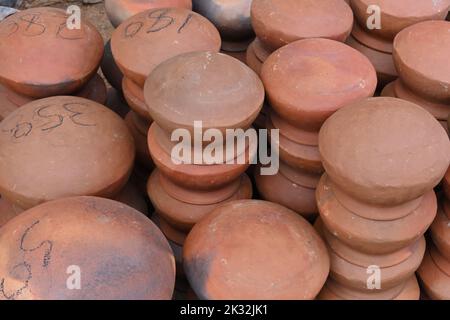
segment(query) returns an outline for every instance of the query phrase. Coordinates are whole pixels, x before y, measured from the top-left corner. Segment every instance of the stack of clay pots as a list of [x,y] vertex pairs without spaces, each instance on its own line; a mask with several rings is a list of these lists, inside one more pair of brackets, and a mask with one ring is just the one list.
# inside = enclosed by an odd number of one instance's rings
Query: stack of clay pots
[[396,98],[372,98],[344,108],[337,112],[326,121],[319,134],[319,149],[326,172],[320,180],[317,190],[317,199],[320,215],[317,227],[322,233],[328,245],[331,260],[330,277],[320,295],[320,299],[419,299],[420,291],[414,274],[421,262],[425,251],[425,240],[423,235],[434,220],[437,210],[437,201],[433,188],[440,182],[450,162],[450,143],[446,132],[428,112],[414,104]]
[[[248,129],[260,111],[264,98],[264,88],[258,76],[242,62],[227,55],[214,52],[195,52],[183,54],[168,60],[155,68],[145,83],[144,93],[149,112],[154,121],[150,128],[148,136],[148,144],[152,158],[157,168],[152,174],[148,182],[148,194],[156,212],[156,218],[163,232],[172,243],[180,249],[189,231],[199,220],[221,204],[235,199],[248,199],[252,197],[252,188],[251,183],[245,172],[256,153],[256,145],[247,142],[238,147],[229,149],[226,140],[226,131],[230,129]],[[223,135],[223,140],[215,140],[217,147],[216,152],[222,151],[224,155],[212,162],[204,157],[211,148],[211,137],[206,137],[210,130]],[[195,126],[195,121],[203,121],[200,133]],[[184,146],[184,151],[180,152],[177,146]],[[181,135],[177,134],[177,130],[182,130]]]
[[214,300],[273,300],[284,299],[299,300],[314,299],[321,289],[328,275],[330,262],[324,242],[308,222],[294,212],[279,205],[264,201],[242,200],[228,203],[216,209],[194,226],[186,241],[183,253],[185,271],[192,287],[199,298]]
[[80,29],[68,29],[67,24],[68,16],[64,10],[53,8],[35,8],[16,13],[0,22],[0,120],[6,117],[10,112],[27,103],[40,98],[61,95],[75,95],[87,98],[103,104],[106,100],[106,86],[100,76],[96,74],[103,52],[103,41],[101,36],[94,26],[82,18]]
[[149,10],[139,13],[124,21],[114,32],[111,39],[111,48],[115,61],[123,74],[122,86],[123,94],[132,111],[126,116],[126,120],[136,141],[137,160],[148,168],[153,168],[146,143],[147,133],[152,121],[147,109],[144,99],[143,88],[145,80],[155,67],[165,60],[183,53],[202,50],[219,51],[221,42],[220,36],[216,28],[205,18],[189,10],[182,8],[160,8]]
[[349,104],[373,96],[377,83],[375,70],[366,57],[352,48],[338,41],[317,38],[295,41],[275,51],[264,63],[261,74],[271,108],[265,126],[269,130],[279,129],[279,141],[272,141],[272,153],[279,149],[280,169],[276,175],[260,175],[258,169],[256,173],[256,184],[262,198],[274,202],[279,203],[307,217],[313,218],[318,212],[315,197],[315,190],[323,170],[318,147],[318,133],[324,121],[337,110]]
[[[28,210],[11,220],[0,229],[0,245],[2,256],[0,263],[1,287],[0,300],[112,300],[172,299],[175,279],[175,261],[170,247],[160,230],[146,217],[137,211],[119,202],[95,197],[72,197],[48,202]],[[68,167],[65,173],[71,173]]]
[[399,79],[387,85],[381,95],[396,97],[416,103],[427,110],[448,129],[446,122],[450,115],[450,65],[449,61],[450,43],[450,22],[444,21],[427,21],[416,24],[405,29],[396,36],[394,43],[394,53],[393,51],[394,62],[399,74]]
[[246,51],[250,43],[254,38],[254,34],[251,23],[250,16],[250,12],[252,0],[223,1],[224,0],[211,0],[207,1],[201,0],[193,0],[193,10],[207,18],[216,26],[220,33],[222,40],[221,52],[228,54],[244,62],[246,61]]
[[[378,77],[378,81],[381,88],[388,83],[397,78],[397,71],[392,60],[393,48],[393,41],[396,35],[402,30],[407,27],[422,21],[431,20],[444,20],[450,5],[450,0],[434,1],[398,0],[394,1],[390,0],[352,0],[350,1],[355,17],[355,23],[352,33],[347,42],[347,43],[367,56],[371,61],[375,67]],[[422,46],[416,43],[414,47],[419,48]]]

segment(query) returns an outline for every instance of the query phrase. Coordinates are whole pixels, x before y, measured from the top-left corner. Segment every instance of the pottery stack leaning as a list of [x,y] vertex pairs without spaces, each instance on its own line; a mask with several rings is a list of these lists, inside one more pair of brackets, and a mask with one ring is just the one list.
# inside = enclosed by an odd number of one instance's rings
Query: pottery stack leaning
[[[235,199],[248,199],[252,197],[252,185],[245,172],[256,153],[256,145],[246,140],[233,146],[225,140],[227,130],[236,129],[248,130],[260,110],[264,99],[264,88],[258,76],[242,62],[225,54],[207,51],[182,54],[168,60],[156,67],[146,81],[144,91],[145,100],[150,114],[154,121],[150,128],[148,136],[148,144],[151,156],[157,168],[152,174],[147,185],[148,194],[155,208],[160,227],[168,239],[179,247],[182,246],[189,231],[199,220],[221,204]],[[210,133],[215,133],[215,146],[212,150]]]
[[136,141],[137,157],[139,162],[149,168],[153,166],[150,159],[146,141],[148,130],[152,121],[147,109],[144,99],[143,87],[145,80],[155,67],[165,60],[183,53],[204,50],[219,51],[221,43],[220,35],[214,25],[205,18],[187,9],[181,8],[158,8],[141,12],[131,17],[118,26],[113,33],[111,40],[111,48],[114,59],[124,76],[122,80],[123,94],[132,111],[125,117]]
[[270,133],[275,129],[279,130],[279,141],[271,136],[272,152],[279,150],[280,166],[277,175],[262,175],[257,171],[255,175],[257,187],[262,198],[285,206],[312,220],[318,213],[315,196],[315,190],[323,170],[318,147],[319,130],[326,119],[339,109],[351,103],[371,97],[375,91],[377,80],[375,70],[366,57],[344,43],[332,40],[315,38],[295,41],[273,52],[264,63],[261,74],[270,106],[269,115],[266,120],[266,127]]
[[69,29],[67,25],[68,16],[64,10],[46,7],[25,10],[12,15],[0,22],[0,121],[17,108],[36,99],[60,95],[75,95],[93,100],[102,104],[106,102],[106,87],[104,82],[97,72],[103,53],[103,41],[101,35],[91,23],[82,18],[79,29]]
[[[393,0],[351,0],[350,3],[355,16],[355,21],[351,36],[348,39],[347,43],[367,56],[373,64],[377,72],[380,88],[397,78],[398,74],[393,62],[392,56],[393,52],[393,41],[396,35],[402,30],[407,27],[422,21],[431,20],[444,20],[450,5],[450,0],[437,1]],[[415,46],[419,47],[421,45],[417,44]]]
[[425,240],[423,235],[436,217],[437,201],[433,189],[443,177],[450,161],[450,142],[444,129],[427,111],[412,103],[394,98],[371,98],[339,110],[324,123],[319,135],[319,148],[326,173],[322,176],[317,189],[317,200],[320,216],[317,227],[321,231],[328,246],[331,260],[330,277],[320,295],[320,299],[419,299],[420,292],[414,273],[420,265],[425,252]]
[[387,85],[383,90],[382,95],[395,97],[415,103],[429,111],[435,118],[441,122],[444,128],[448,130],[447,124],[447,120],[450,116],[450,66],[449,62],[450,50],[450,22],[444,21],[427,21],[416,24],[405,29],[398,34],[394,41],[394,50],[393,52],[394,62],[399,74],[399,78],[395,81]]

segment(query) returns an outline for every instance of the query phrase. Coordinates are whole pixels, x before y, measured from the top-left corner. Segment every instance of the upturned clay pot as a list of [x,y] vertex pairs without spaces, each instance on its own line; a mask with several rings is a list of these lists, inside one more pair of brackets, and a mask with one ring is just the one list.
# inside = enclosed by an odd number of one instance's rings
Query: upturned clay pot
[[143,195],[133,183],[129,181],[116,197],[113,199],[119,202],[123,203],[133,208],[147,216],[148,214],[148,209],[147,204]]
[[[24,212],[9,222],[2,229],[0,236],[1,259],[0,264],[0,276],[3,286],[0,296],[0,300],[5,299],[63,300],[70,299],[83,300],[102,299],[171,299],[175,280],[175,263],[172,251],[167,241],[155,225],[141,213],[119,202],[95,197],[76,197],[51,201]],[[67,268],[75,263],[82,273],[82,284],[80,290],[67,290]]]
[[230,51],[226,51],[222,50],[219,52],[222,53],[232,57],[246,64],[246,50],[242,51],[234,52]]
[[326,38],[344,42],[349,35],[353,24],[353,14],[351,8],[343,1],[325,0],[321,1],[299,0],[253,0],[251,10],[251,18],[253,28],[258,38],[262,41],[273,51],[293,41],[308,38]]
[[256,55],[254,49],[254,42],[252,42],[248,47],[246,53],[246,63],[250,69],[251,68],[258,76],[260,76],[263,63]]
[[385,85],[380,94],[381,97],[391,97],[395,98],[396,96],[395,90],[394,89],[395,81],[391,82],[386,85]]
[[434,243],[438,249],[441,255],[443,255],[446,259],[450,261],[450,204],[448,200],[445,200],[443,206],[443,208],[439,208],[437,215],[430,229],[432,238]]
[[[324,243],[310,224],[294,212],[279,205],[264,201],[242,200],[228,203],[216,209],[195,225],[186,240],[183,252],[183,262],[186,275],[197,296],[202,299],[314,299],[321,289],[327,277],[329,269],[329,258]],[[293,286],[292,283],[301,283],[301,286]]]
[[[393,218],[389,216],[385,220],[377,219],[370,219],[350,210],[337,200],[332,187],[329,182],[327,173],[321,179],[316,191],[316,195],[317,203],[321,218],[326,228],[336,237],[350,247],[356,250],[370,254],[385,254],[397,251],[417,241],[425,232],[432,223],[436,215],[437,207],[437,201],[434,191],[432,190],[425,194],[421,199],[419,206],[408,214],[397,218]],[[382,212],[384,208],[379,206],[378,211]],[[389,211],[388,206],[384,209]]]
[[[426,242],[423,236],[413,244],[392,253],[381,255],[377,255],[367,254],[353,249],[333,235],[323,226],[320,219],[315,223],[318,224],[324,239],[328,246],[330,257],[330,276],[338,283],[347,287],[362,291],[366,293],[381,290],[385,290],[396,287],[411,278],[419,267],[425,252]],[[381,288],[376,290],[369,288],[367,284],[369,276],[368,271],[371,266],[377,266],[380,270],[380,282]]]
[[202,121],[202,127],[205,131],[211,128],[219,130],[225,135],[227,129],[247,129],[253,122],[261,110],[264,100],[264,86],[256,74],[248,67],[238,60],[223,54],[212,52],[193,52],[183,54],[165,61],[155,68],[146,81],[144,89],[144,96],[150,114],[160,127],[169,133],[181,128],[188,129],[193,137],[195,121]]
[[252,0],[240,0],[234,1],[212,0],[208,1],[200,0],[193,0],[193,10],[197,12],[210,20],[216,27],[218,29],[223,40],[222,45],[222,49],[228,51],[245,51],[245,50],[254,34],[251,23],[250,16],[250,11]]
[[123,75],[116,63],[113,56],[111,48],[111,40],[108,40],[104,47],[104,54],[101,63],[101,68],[102,72],[110,85],[120,92],[122,91],[122,81]]
[[[352,0],[351,5],[358,22],[366,31],[389,40],[393,40],[397,33],[409,26],[422,21],[431,20],[444,20],[450,5],[450,0],[436,1],[396,0],[398,1],[380,0]],[[371,10],[368,10],[369,6],[379,6],[380,14],[381,29],[369,29],[368,24],[369,18],[375,13]]]
[[122,89],[123,95],[127,103],[131,109],[142,117],[150,121],[153,120],[148,112],[148,108],[145,102],[144,97],[143,89],[127,77],[123,77],[122,82]]
[[308,131],[318,131],[325,120],[338,109],[350,103],[370,97],[374,94],[377,83],[376,72],[368,59],[356,50],[340,42],[326,39],[307,39],[291,43],[276,51],[265,61],[261,72],[261,76],[272,108],[283,118],[294,125]]
[[436,300],[450,300],[450,262],[438,264],[443,259],[432,244],[430,248],[426,253],[422,263],[417,273],[423,289],[429,298]]
[[46,7],[25,10],[11,16],[0,22],[0,54],[2,58],[0,62],[0,82],[18,93],[35,98],[39,98],[57,95],[70,94],[80,89],[96,72],[103,54],[103,41],[101,36],[94,26],[82,18],[80,29],[68,29],[67,24],[68,16],[64,10]]
[[363,202],[377,206],[393,206],[416,199],[430,190],[438,184],[447,170],[450,160],[450,142],[446,132],[440,125],[426,110],[412,103],[398,99],[382,97],[364,100],[341,109],[332,115],[323,125],[319,135],[319,149],[324,167],[331,180],[341,189],[350,196]]
[[429,21],[416,24],[405,29],[398,34],[394,41],[394,50],[393,54],[394,62],[402,82],[414,92],[432,101],[436,101],[449,104],[450,98],[450,65],[448,62],[448,53],[450,49],[450,33],[447,31],[450,27],[450,22],[444,21]]
[[351,35],[354,38],[363,45],[375,50],[385,53],[392,54],[393,50],[393,41],[378,37],[378,36],[365,30],[356,22],[353,27]]
[[16,206],[15,206],[7,200],[4,197],[0,196],[0,228],[13,218],[20,214],[23,210]]
[[147,135],[143,133],[137,127],[135,119],[138,118],[137,114],[131,111],[125,116],[125,122],[132,136],[133,136],[136,150],[136,160],[147,168],[149,169],[153,169],[154,165],[151,158],[147,142]]
[[183,246],[187,236],[187,232],[177,229],[171,226],[171,224],[165,219],[161,216],[160,212],[156,211],[152,217],[153,220],[157,225],[163,233],[167,239],[175,243],[180,246]]
[[116,113],[123,118],[129,113],[130,109],[127,103],[122,95],[119,91],[114,88],[108,88],[107,93],[107,100],[105,105]]
[[266,59],[270,56],[273,51],[268,48],[267,47],[259,38],[254,38],[256,39],[252,42],[253,44],[253,49],[255,54],[261,62],[265,62]]
[[129,78],[141,87],[152,70],[162,62],[170,58],[186,52],[203,51],[211,51],[218,52],[221,45],[220,35],[214,25],[205,18],[187,9],[175,8],[165,8],[148,10],[135,15],[122,23],[113,33],[111,40],[111,48],[115,61],[125,76]]
[[106,13],[112,25],[116,27],[129,18],[143,11],[149,10],[149,9],[174,7],[183,8],[191,10],[192,8],[192,0],[105,0],[105,7]]
[[[445,195],[448,200],[450,200],[450,166],[449,168],[445,174],[443,181],[443,187]],[[450,120],[450,117],[449,118]]]
[[122,119],[108,108],[89,100],[77,97],[59,96],[34,101],[18,109],[0,123],[0,150],[2,160],[0,166],[0,193],[12,202],[25,209],[46,201],[74,195],[95,195],[107,197],[113,196],[123,187],[129,176],[134,160],[135,149],[132,137]]
[[147,185],[147,191],[151,201],[158,213],[170,226],[187,234],[195,224],[219,206],[223,204],[234,200],[251,199],[252,195],[252,187],[250,179],[244,174],[237,179],[238,187],[230,196],[224,199],[211,199],[209,204],[204,201],[201,203],[196,203],[193,201],[180,200],[168,193],[161,182],[162,177],[160,170],[154,170]]
[[279,129],[283,136],[287,137],[290,140],[299,144],[311,146],[318,146],[318,131],[311,131],[303,130],[296,126],[290,123],[276,113],[273,109],[268,111],[270,120],[274,128]]

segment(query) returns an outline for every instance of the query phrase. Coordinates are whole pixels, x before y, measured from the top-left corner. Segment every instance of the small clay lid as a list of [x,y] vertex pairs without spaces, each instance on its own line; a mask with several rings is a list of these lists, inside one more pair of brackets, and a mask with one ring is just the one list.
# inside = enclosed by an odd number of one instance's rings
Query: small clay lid
[[[7,223],[0,234],[0,275],[4,289],[0,293],[0,299],[62,300],[71,299],[81,300],[104,299],[120,300],[135,299],[171,299],[175,280],[175,262],[172,251],[164,236],[154,224],[140,212],[119,202],[107,199],[94,197],[72,197],[49,202],[26,211]],[[68,266],[77,266],[70,272],[81,271],[81,288],[77,290],[68,290]]]
[[115,27],[119,26],[122,22],[140,12],[151,9],[157,8],[180,7],[178,8],[192,9],[192,0],[105,0],[105,10],[108,17],[112,25]]
[[113,33],[111,40],[111,47],[114,58],[121,71],[128,77],[142,87],[147,77],[157,65],[170,58],[186,52],[203,51],[219,51],[221,44],[220,35],[212,23],[200,15],[189,10],[180,8],[166,8],[162,9],[153,9],[142,12],[133,16],[120,25]]
[[269,47],[274,50],[296,40],[310,38],[326,38],[344,42],[351,31],[353,23],[353,14],[351,8],[344,1],[338,0],[323,0],[319,1],[313,0],[253,0],[251,11],[251,15],[252,25],[257,36]]
[[432,100],[441,101],[448,104],[450,100],[450,65],[449,61],[450,43],[450,22],[444,21],[428,21],[416,24],[405,29],[398,34],[394,41],[394,50],[393,54],[394,62],[400,77],[406,86],[416,93]]
[[18,109],[0,123],[0,189],[3,196],[25,209],[46,201],[74,195],[87,195],[114,196],[126,182],[133,164],[135,149],[133,139],[122,119],[108,108],[89,100],[77,97],[59,96],[34,101]]
[[0,62],[0,82],[21,94],[37,98],[58,95],[70,94],[83,86],[97,70],[103,54],[103,39],[93,25],[82,18],[80,29],[68,29],[67,24],[68,16],[64,10],[53,8],[35,8],[16,13],[0,22],[0,54],[2,58]]
[[326,121],[319,134],[319,149],[324,167],[333,182],[349,195],[367,203],[387,206],[391,206],[415,199],[424,194],[438,184],[444,175],[450,162],[450,142],[444,129],[427,111],[416,105],[396,98],[382,97],[368,99],[351,105],[339,110]]
[[[351,5],[358,23],[367,31],[371,33],[388,39],[393,40],[397,33],[403,29],[411,25],[422,21],[431,20],[441,20],[445,19],[448,10],[450,6],[450,0],[427,1],[407,0],[352,0]],[[367,25],[369,18],[374,15],[374,11],[368,10],[370,6],[378,6],[380,10],[380,15],[381,29],[369,29]]]
[[228,203],[216,209],[195,225],[186,240],[183,253],[183,260],[185,272],[190,284],[200,299],[314,299],[324,284],[329,272],[329,259],[326,247],[320,237],[309,223],[294,212],[274,203],[252,200],[242,200]]
[[247,66],[238,60],[227,55],[213,52],[193,52],[183,54],[166,61],[155,68],[145,83],[144,96],[150,114],[160,127],[169,133],[181,127],[194,132],[194,121],[202,121],[203,131],[211,128],[218,129],[225,133],[226,129],[240,128],[247,129],[254,121],[261,109],[264,101],[264,87],[257,75]]
[[291,43],[273,53],[264,63],[261,75],[271,105],[278,114],[293,124],[310,131],[318,131],[323,122],[333,113],[340,108],[373,95],[376,89],[377,81],[375,69],[367,58],[356,50],[342,43],[326,39],[306,39]]

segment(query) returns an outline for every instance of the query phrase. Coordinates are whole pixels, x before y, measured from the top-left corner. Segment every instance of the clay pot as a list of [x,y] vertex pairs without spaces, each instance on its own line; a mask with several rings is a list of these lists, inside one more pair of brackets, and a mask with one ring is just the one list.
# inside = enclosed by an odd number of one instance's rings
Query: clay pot
[[148,214],[148,209],[147,204],[143,195],[133,183],[129,181],[116,197],[113,199],[119,202],[123,203],[133,208],[147,216]]
[[376,88],[377,80],[375,71],[369,60],[359,52],[342,43],[326,39],[308,39],[291,43],[273,53],[264,63],[261,75],[271,106],[279,115],[292,124],[307,131],[318,131],[325,120],[338,109],[350,103],[358,101],[373,95]]
[[161,216],[160,212],[157,211],[152,217],[153,220],[157,225],[163,233],[167,239],[175,243],[180,246],[183,246],[187,236],[187,232],[182,231],[175,228],[171,226],[171,225],[167,220],[162,217]]
[[158,124],[161,128],[170,133],[177,129],[183,128],[189,130],[193,137],[194,129],[194,121],[202,121],[203,131],[211,128],[220,130],[225,135],[227,129],[234,129],[239,128],[246,129],[251,126],[261,109],[264,101],[264,86],[256,74],[242,62],[223,54],[212,52],[193,52],[180,55],[166,61],[155,68],[145,83],[144,94],[150,115]]
[[427,111],[416,105],[399,99],[389,98],[372,98],[348,106],[338,111],[329,118],[322,127],[319,136],[319,149],[324,167],[331,180],[341,189],[350,196],[363,202],[377,206],[393,206],[416,199],[430,190],[438,184],[444,175],[450,161],[450,142],[446,133],[440,125]]
[[12,102],[11,101],[8,96],[11,91],[5,87],[0,84],[0,121],[1,121],[5,118],[11,113],[15,111],[18,107],[17,105]]
[[450,200],[450,166],[449,168],[446,172],[443,181],[443,187],[446,198]]
[[[228,203],[218,208],[196,224],[186,239],[183,252],[183,262],[186,275],[192,287],[199,298],[216,300],[229,299],[314,299],[324,284],[329,270],[329,260],[324,243],[309,223],[292,211],[279,205],[263,201],[243,200]],[[301,286],[293,286],[292,283],[301,283]]]
[[252,42],[253,44],[253,48],[254,52],[257,57],[261,62],[265,62],[269,56],[270,56],[273,51],[264,44],[259,38],[254,38],[256,39]]
[[240,51],[236,52],[228,51],[221,50],[220,53],[222,53],[234,58],[242,62],[242,63],[246,64],[246,51]]
[[136,118],[138,118],[137,114],[131,111],[125,116],[125,122],[132,136],[133,136],[136,150],[136,160],[145,167],[149,169],[153,169],[154,165],[151,158],[147,142],[147,135],[137,128],[137,123]]
[[[351,210],[343,205],[335,196],[335,189],[330,183],[326,173],[321,179],[317,188],[316,193],[317,203],[321,218],[326,228],[341,241],[358,251],[364,252],[370,254],[385,254],[397,251],[415,242],[424,234],[435,218],[437,209],[437,202],[435,194],[432,190],[425,194],[421,199],[417,208],[412,209],[410,213],[405,215],[401,210],[402,216],[391,215],[392,212],[398,214],[398,209],[380,206],[372,208],[372,211],[379,211],[377,219],[371,219],[360,214],[361,211]],[[381,220],[381,215],[385,210],[387,213],[385,220]]]
[[122,81],[123,75],[116,63],[113,56],[111,48],[111,40],[108,40],[104,47],[104,54],[101,63],[101,68],[102,72],[109,83],[113,87],[117,90],[121,92],[122,90]]
[[221,43],[220,35],[214,25],[205,18],[186,9],[176,8],[166,8],[148,10],[135,15],[122,23],[113,33],[111,40],[111,49],[116,62],[123,74],[142,88],[145,80],[155,67],[165,60],[183,53],[197,51],[219,51]]
[[237,162],[236,159],[230,164],[200,165],[181,163],[181,164],[174,162],[171,156],[161,144],[161,140],[157,139],[157,125],[155,121],[150,127],[147,141],[151,156],[155,164],[162,172],[165,176],[180,186],[197,190],[212,190],[217,189],[226,185],[237,179],[240,175],[246,171],[249,166],[250,160],[254,158],[256,154],[256,148],[247,148],[244,163]]
[[15,206],[3,197],[0,196],[0,228],[13,218],[23,211],[23,210]]
[[443,208],[439,208],[437,215],[430,229],[433,242],[436,246],[440,253],[442,255],[448,260],[450,261],[450,204],[448,200],[445,200],[443,206]]
[[223,40],[222,45],[222,49],[228,51],[245,51],[249,42],[254,35],[250,18],[250,11],[252,0],[225,1],[219,0],[204,1],[202,0],[193,0],[193,10],[205,17],[213,23],[219,31]]
[[183,8],[191,10],[192,8],[192,0],[105,0],[105,7],[106,13],[112,25],[116,27],[129,18],[139,13],[150,9],[174,7]]
[[[392,41],[398,32],[409,26],[422,21],[431,20],[444,20],[450,5],[450,1],[448,0],[434,2],[409,0],[392,1],[386,0],[352,0],[351,5],[358,23],[366,30],[364,31]],[[370,5],[377,5],[380,9],[380,13],[381,29],[367,29],[367,21],[373,12],[368,13],[368,9]]]
[[422,263],[417,273],[423,289],[429,298],[433,300],[450,300],[450,263],[442,257],[432,244],[430,248],[426,253]]
[[275,50],[293,41],[308,38],[326,38],[344,42],[349,35],[353,24],[353,14],[350,7],[343,1],[326,0],[322,1],[298,0],[286,0],[282,1],[274,0],[256,0],[252,1],[251,14],[252,25],[257,37],[267,45],[271,50]]
[[[216,199],[209,197],[209,203],[207,202],[208,194],[203,191],[204,198],[202,202],[197,202],[191,198],[190,201],[185,199],[179,199],[168,192],[167,188],[162,182],[163,176],[159,170],[154,170],[147,184],[147,191],[151,201],[161,217],[170,225],[174,228],[187,234],[195,224],[217,207],[223,204],[234,200],[249,199],[252,197],[252,187],[251,182],[247,175],[243,175],[237,179],[238,185],[234,192],[226,198]],[[197,198],[201,198],[202,192],[197,192]]]
[[267,113],[269,113],[270,120],[274,128],[279,129],[283,136],[287,137],[290,140],[299,144],[311,146],[318,146],[318,132],[314,131],[309,131],[303,130],[296,126],[291,124],[272,110]]
[[386,85],[385,85],[380,94],[381,97],[391,97],[395,98],[396,96],[395,89],[394,91],[395,81],[394,81],[392,82],[391,82]]
[[82,18],[80,29],[68,29],[66,23],[68,16],[64,10],[46,7],[25,10],[11,16],[0,22],[0,54],[2,58],[0,62],[0,82],[16,92],[30,97],[37,98],[59,95],[70,94],[80,89],[96,72],[103,54],[103,41],[101,36],[94,26]]
[[123,118],[129,113],[130,109],[125,100],[123,96],[114,88],[108,88],[107,93],[107,100],[105,105],[116,113]]
[[145,102],[144,97],[143,89],[127,77],[123,77],[122,82],[122,87],[123,95],[127,103],[131,109],[142,117],[152,122],[152,119],[148,112],[148,108]]
[[378,51],[385,53],[392,54],[393,50],[393,44],[392,40],[386,40],[388,39],[378,37],[375,33],[368,32],[364,29],[356,22],[353,27],[351,35],[356,40],[365,46]]
[[252,42],[248,47],[246,53],[246,63],[250,69],[251,68],[258,76],[260,76],[263,63],[263,62],[259,60],[255,53],[254,48],[254,42]]
[[448,30],[450,27],[450,22],[444,21],[429,21],[416,24],[405,29],[398,34],[394,41],[394,50],[393,54],[394,62],[403,83],[414,92],[429,100],[448,104],[450,100],[450,92],[448,89],[450,86],[450,65],[448,62],[448,53],[450,49],[450,34]]
[[77,97],[59,96],[34,101],[18,109],[0,123],[0,150],[2,161],[0,165],[0,191],[3,196],[15,204],[25,209],[46,201],[73,195],[95,195],[107,197],[114,196],[123,186],[127,180],[133,166],[135,149],[132,137],[122,119],[106,107],[89,100]]
[[[81,300],[102,299],[122,300],[131,299],[168,299],[172,297],[175,279],[175,263],[172,250],[162,234],[152,222],[139,212],[116,201],[94,197],[75,197],[52,201],[33,208],[19,215],[2,228],[0,235],[0,246],[2,250],[2,258],[0,262],[0,273],[2,277],[3,289],[0,299],[66,300],[71,299]],[[75,263],[82,273],[81,290],[67,290],[67,268]]]

